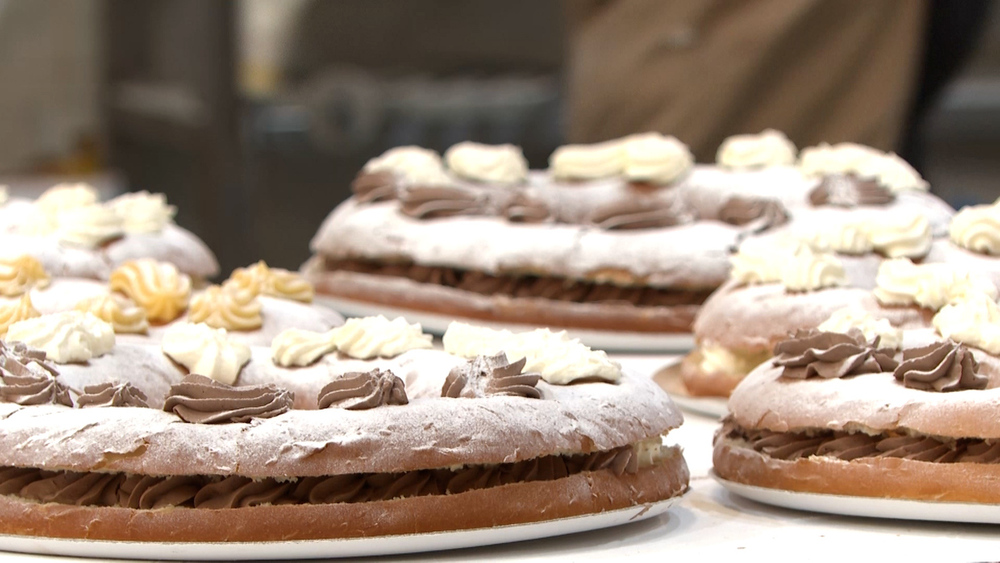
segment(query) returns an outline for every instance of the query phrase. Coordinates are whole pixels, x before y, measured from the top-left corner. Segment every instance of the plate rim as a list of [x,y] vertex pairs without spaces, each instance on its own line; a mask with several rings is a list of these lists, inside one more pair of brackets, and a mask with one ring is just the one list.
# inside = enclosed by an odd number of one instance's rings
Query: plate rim
[[[967,502],[939,501],[862,496],[796,491],[745,484],[723,478],[712,467],[708,475],[729,492],[758,503],[813,513],[866,518],[895,519],[918,521],[1000,524],[1000,505]],[[954,516],[942,518],[942,513]]]
[[[339,538],[259,542],[147,542],[0,534],[3,547],[0,551],[45,555],[151,560],[265,560],[339,558],[412,554],[480,547],[541,539],[619,526],[653,518],[665,513],[685,496],[686,492],[658,501],[637,504],[617,509],[535,522],[509,524],[492,527],[353,538]],[[233,553],[249,549],[252,553]]]
[[728,398],[716,397],[698,397],[678,391],[682,387],[680,367],[683,359],[661,368],[653,374],[653,380],[661,389],[667,393],[678,406],[689,413],[715,418],[720,420],[729,414],[728,403]]

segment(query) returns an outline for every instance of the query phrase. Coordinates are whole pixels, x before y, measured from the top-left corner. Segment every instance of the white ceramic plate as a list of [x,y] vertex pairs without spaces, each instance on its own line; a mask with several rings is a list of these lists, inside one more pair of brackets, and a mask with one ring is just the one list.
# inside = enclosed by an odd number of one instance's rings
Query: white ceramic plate
[[709,397],[694,397],[683,395],[670,395],[672,400],[682,409],[691,413],[720,419],[728,415],[728,410],[727,401],[724,399]]
[[[548,327],[554,330],[566,330],[570,336],[593,348],[609,351],[659,352],[686,352],[693,348],[694,339],[692,334],[623,332],[557,327]],[[505,329],[515,331],[532,330],[536,325],[492,322],[475,319],[464,319],[422,311],[376,304],[335,297],[316,295],[315,301],[326,305],[348,317],[360,317],[380,314],[389,317],[404,316],[410,323],[420,323],[425,331],[442,335],[453,320],[459,320],[496,329]]]
[[515,542],[600,529],[647,519],[664,513],[680,496],[658,502],[595,514],[534,523],[459,531],[366,538],[275,542],[211,543],[122,542],[112,541],[63,539],[0,535],[0,546],[3,550],[49,555],[110,558],[173,560],[265,560],[356,557],[437,551]]
[[715,418],[722,418],[728,414],[728,399],[719,397],[707,397],[690,395],[684,385],[680,369],[680,362],[661,369],[654,374],[654,381],[669,394],[672,400],[682,409],[692,413]]
[[850,516],[912,520],[993,524],[1000,524],[1000,506],[970,503],[925,501],[823,494],[791,491],[752,486],[725,480],[712,471],[711,476],[730,492],[757,502],[800,510]]

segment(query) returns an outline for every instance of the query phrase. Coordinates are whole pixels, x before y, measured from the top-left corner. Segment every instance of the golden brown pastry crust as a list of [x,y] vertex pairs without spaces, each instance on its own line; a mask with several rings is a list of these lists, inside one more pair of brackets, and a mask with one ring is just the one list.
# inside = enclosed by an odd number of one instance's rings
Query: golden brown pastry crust
[[1000,503],[1000,489],[996,485],[1000,477],[1000,465],[980,463],[937,463],[895,458],[863,458],[847,461],[829,457],[814,456],[792,460],[780,460],[756,451],[733,439],[721,437],[716,441],[713,457],[714,470],[722,479],[754,486],[793,491],[866,497],[958,502]]
[[491,322],[599,330],[662,333],[689,333],[700,304],[690,304],[671,306],[645,307],[617,304],[577,303],[537,298],[525,298],[501,296],[487,296],[448,287],[420,283],[405,279],[344,271],[324,272],[317,269],[310,269],[303,273],[315,286],[318,295],[326,295],[374,304]]
[[585,472],[558,480],[519,483],[455,494],[427,496],[361,503],[261,506],[231,509],[172,508],[149,510],[36,503],[0,494],[0,534],[125,541],[214,542],[252,542],[364,537],[482,528],[542,521],[612,510],[664,500],[684,493],[688,486],[688,469],[679,451],[657,464],[617,478],[609,471]]

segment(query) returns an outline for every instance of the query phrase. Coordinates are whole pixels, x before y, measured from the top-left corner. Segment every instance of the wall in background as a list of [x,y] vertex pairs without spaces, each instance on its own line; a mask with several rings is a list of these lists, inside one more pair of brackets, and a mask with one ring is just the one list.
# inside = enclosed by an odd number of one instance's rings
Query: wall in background
[[[0,0],[0,172],[5,173],[36,170],[78,172],[88,172],[92,165],[72,162],[79,153],[92,151],[99,141],[102,131],[99,96],[100,92],[101,36],[100,2],[96,0],[49,0],[42,2],[30,1]],[[84,159],[93,159],[93,155],[85,155]]]

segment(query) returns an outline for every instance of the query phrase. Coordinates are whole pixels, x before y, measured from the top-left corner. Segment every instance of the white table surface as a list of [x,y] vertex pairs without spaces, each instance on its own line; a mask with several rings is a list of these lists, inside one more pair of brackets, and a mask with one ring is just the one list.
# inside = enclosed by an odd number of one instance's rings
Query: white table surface
[[[871,519],[835,516],[770,507],[732,495],[707,475],[711,467],[711,438],[718,425],[716,420],[697,415],[685,414],[685,425],[669,434],[667,441],[682,445],[691,471],[691,490],[668,513],[652,519],[609,529],[505,545],[366,560],[441,561],[489,560],[498,561],[580,561],[585,560],[630,561],[707,560],[828,561],[876,560],[912,562],[921,561],[980,561],[1000,559],[1000,526]],[[676,356],[629,356],[616,356],[626,368],[649,375],[674,360]],[[0,552],[0,561],[34,562],[47,561],[70,562],[77,559]]]

